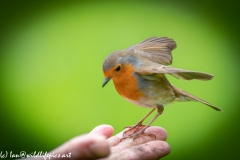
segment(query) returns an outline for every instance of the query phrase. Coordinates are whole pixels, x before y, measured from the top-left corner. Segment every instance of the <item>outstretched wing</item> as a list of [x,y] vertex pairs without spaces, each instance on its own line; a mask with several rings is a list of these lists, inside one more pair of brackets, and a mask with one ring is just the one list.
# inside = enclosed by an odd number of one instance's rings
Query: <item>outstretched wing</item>
[[211,80],[213,77],[213,75],[208,74],[200,72],[198,72],[187,70],[175,68],[169,66],[159,65],[151,65],[144,67],[142,67],[138,68],[135,72],[141,75],[147,75],[164,74],[169,74],[175,77],[176,78],[180,78],[186,80],[198,79],[199,80]]
[[129,47],[126,51],[129,53],[137,54],[140,56],[150,60],[157,63],[166,65],[170,65],[172,62],[172,55],[171,51],[175,48],[176,48],[176,42],[172,39],[165,37],[157,38],[159,37],[152,37],[143,41],[136,45]]

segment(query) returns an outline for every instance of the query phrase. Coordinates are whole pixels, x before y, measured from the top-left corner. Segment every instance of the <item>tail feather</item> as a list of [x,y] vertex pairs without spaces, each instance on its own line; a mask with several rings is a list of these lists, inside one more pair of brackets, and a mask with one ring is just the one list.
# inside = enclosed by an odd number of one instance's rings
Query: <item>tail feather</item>
[[175,89],[180,96],[181,97],[179,97],[175,100],[180,101],[197,101],[202,103],[218,111],[222,111],[221,109],[215,106],[214,106],[211,104],[205,101],[190,94],[178,88],[175,88]]

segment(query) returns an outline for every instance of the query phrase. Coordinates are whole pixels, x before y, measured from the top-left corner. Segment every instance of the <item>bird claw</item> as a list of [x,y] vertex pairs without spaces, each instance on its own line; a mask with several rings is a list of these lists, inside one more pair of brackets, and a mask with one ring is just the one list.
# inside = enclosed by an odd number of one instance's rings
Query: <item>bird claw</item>
[[129,136],[137,133],[147,125],[138,124],[134,126],[129,126],[124,128],[129,128],[129,129],[123,132],[123,137],[128,137]]
[[133,137],[133,141],[135,141],[139,138],[143,138],[141,137],[146,136],[150,138],[151,139],[152,139],[156,140],[156,136],[154,134],[148,133],[142,133],[140,134],[138,136],[138,134]]
[[141,123],[138,124],[134,126],[126,127],[124,128],[130,128],[124,132],[123,133],[123,138],[119,141],[121,142],[126,139],[131,138],[133,138],[133,141],[136,141],[136,139],[141,138],[143,136],[147,136],[151,138],[152,139],[156,139],[156,136],[154,134],[144,133],[145,129],[147,128],[146,125],[142,125]]
[[136,142],[137,140],[138,139],[144,137],[142,136],[147,136],[151,139],[156,139],[156,136],[154,134],[146,133],[143,132],[142,134],[141,131],[135,134],[132,134],[122,138],[120,141],[121,142],[129,138],[133,138],[133,141]]

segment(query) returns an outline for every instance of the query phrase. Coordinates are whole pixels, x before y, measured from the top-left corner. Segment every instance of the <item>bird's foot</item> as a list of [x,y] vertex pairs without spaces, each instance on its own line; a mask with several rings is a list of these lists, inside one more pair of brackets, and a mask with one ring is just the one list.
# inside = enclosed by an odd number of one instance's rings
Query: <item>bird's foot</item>
[[123,137],[127,137],[136,133],[137,133],[147,125],[143,125],[140,123],[138,124],[137,124],[133,126],[128,126],[124,128],[128,128],[129,129],[123,132]]
[[145,131],[140,130],[139,132],[131,134],[127,136],[124,136],[120,141],[121,143],[124,139],[125,140],[129,138],[133,138],[133,141],[136,141],[141,138],[142,140],[143,138],[143,137],[152,139],[156,139],[156,136],[153,134],[143,132]]
[[140,123],[134,126],[126,127],[124,128],[130,128],[123,133],[123,138],[119,141],[122,141],[129,138],[133,138],[133,141],[137,140],[139,138],[143,138],[141,137],[146,136],[152,139],[156,139],[156,136],[153,134],[143,132],[150,126],[143,125]]

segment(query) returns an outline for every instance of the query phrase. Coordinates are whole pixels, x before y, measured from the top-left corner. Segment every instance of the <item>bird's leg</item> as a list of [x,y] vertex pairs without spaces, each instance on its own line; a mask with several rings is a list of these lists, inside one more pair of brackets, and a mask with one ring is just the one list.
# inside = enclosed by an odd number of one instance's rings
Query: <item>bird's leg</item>
[[157,108],[153,108],[150,112],[141,119],[137,124],[133,126],[128,126],[124,128],[131,128],[137,126],[141,126],[143,121]]
[[129,135],[121,139],[121,141],[127,138],[132,138],[134,139],[139,138],[137,137],[144,135],[142,136],[147,136],[154,137],[156,140],[156,136],[153,134],[144,133],[145,130],[155,121],[157,117],[161,115],[164,109],[165,108],[161,105],[159,105],[157,109],[158,109],[158,112],[148,124],[143,127],[139,130],[138,131],[133,133],[134,134],[129,134]]
[[155,121],[157,117],[161,115],[164,109],[164,107],[163,106],[159,106],[158,108],[158,112],[153,118],[147,125],[146,124],[144,128],[142,128],[138,133],[137,131],[136,135],[146,134],[143,132]]
[[128,136],[132,134],[134,134],[138,132],[140,130],[146,126],[141,124],[143,123],[142,122],[157,108],[153,108],[149,113],[140,120],[137,124],[133,126],[128,126],[124,128],[130,128],[123,133],[123,137]]

